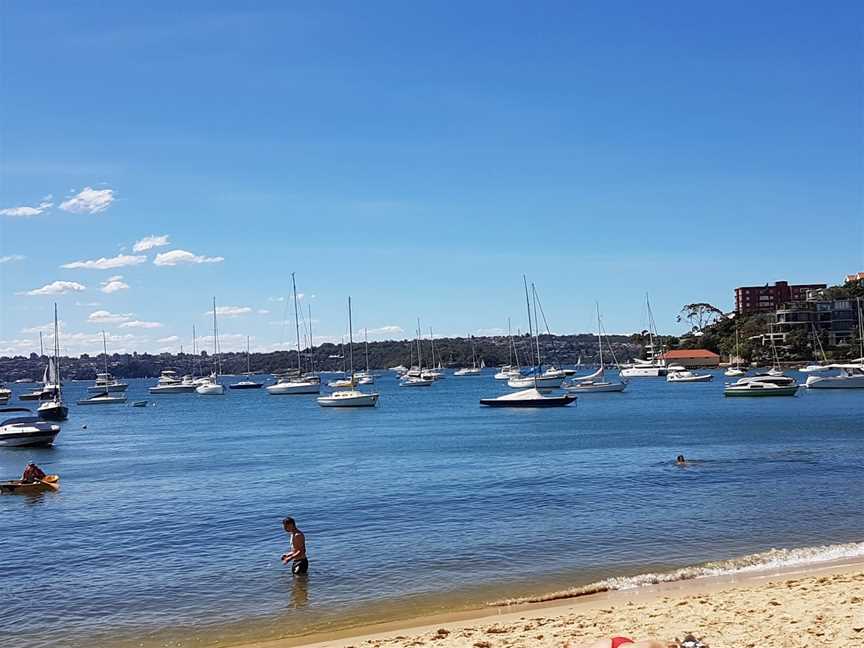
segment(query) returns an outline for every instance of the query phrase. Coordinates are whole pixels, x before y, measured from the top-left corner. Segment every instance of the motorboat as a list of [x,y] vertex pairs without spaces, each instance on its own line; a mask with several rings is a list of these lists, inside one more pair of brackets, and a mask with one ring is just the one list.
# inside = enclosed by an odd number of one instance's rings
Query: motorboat
[[189,393],[194,392],[197,386],[190,377],[179,378],[176,371],[168,369],[161,371],[157,384],[149,388],[149,393],[156,394]]
[[351,300],[349,295],[348,302],[349,324],[349,349],[350,365],[349,380],[351,385],[350,389],[336,390],[329,394],[316,398],[320,407],[341,407],[345,408],[368,407],[374,407],[379,399],[379,394],[374,392],[363,392],[354,388],[355,383],[353,357],[353,324]]
[[269,394],[274,395],[309,394],[320,394],[320,380],[314,380],[304,377],[296,376],[279,380],[276,384],[267,386],[266,390]]
[[370,373],[364,372],[360,372],[355,375],[355,379],[358,385],[363,385],[374,384],[375,380],[374,376]]
[[401,365],[394,366],[389,368],[388,370],[397,373],[403,373],[407,372],[408,368],[403,365],[399,364]]
[[263,383],[258,382],[249,380],[245,380],[239,382],[228,385],[229,389],[235,390],[258,389],[263,387]]
[[494,407],[523,408],[557,407],[569,405],[577,400],[577,397],[569,393],[562,395],[550,395],[542,392],[534,387],[494,398],[486,398],[480,399],[480,404],[485,406]]
[[783,376],[785,375],[783,370],[778,367],[773,367],[767,371],[767,375],[775,377]]
[[521,371],[516,367],[509,365],[505,365],[498,370],[493,376],[495,380],[508,380],[512,377],[517,377],[521,376]]
[[35,381],[29,378],[21,378],[14,381],[14,384],[31,384],[35,382]]
[[747,374],[746,370],[742,369],[739,367],[729,367],[724,371],[724,375],[728,377],[733,377],[744,376]]
[[88,387],[87,389],[89,393],[96,393],[111,392],[109,393],[123,392],[127,390],[128,384],[116,379],[108,373],[98,373],[94,385]]
[[751,380],[747,382],[740,382],[733,384],[727,384],[724,388],[724,396],[729,397],[763,397],[786,396],[795,396],[798,389],[799,385],[793,381],[792,384],[784,385],[775,383],[756,380]]
[[96,394],[84,399],[77,401],[77,405],[100,405],[123,404],[127,402],[127,398],[125,394],[119,395],[113,395],[107,391],[97,394]]
[[842,364],[838,363],[827,366],[829,370],[838,370],[837,375],[823,376],[808,376],[804,386],[809,389],[849,389],[864,388],[864,363],[858,364]]
[[709,382],[713,380],[713,374],[700,374],[687,370],[683,371],[671,371],[668,373],[666,378],[667,382],[682,383],[694,383]]
[[435,381],[431,379],[428,379],[417,376],[405,375],[400,381],[399,385],[402,387],[427,387],[432,385]]
[[784,375],[782,376],[774,376],[767,374],[758,374],[754,376],[748,376],[740,378],[734,384],[738,385],[753,382],[771,383],[780,386],[790,386],[796,383],[795,379]]
[[135,401],[130,405],[133,407],[138,408],[142,408],[147,406],[149,401],[145,400],[137,400],[139,401]]
[[804,373],[822,373],[831,371],[832,367],[831,365],[825,365],[817,363],[813,364],[810,364],[799,368],[798,371]]
[[35,481],[23,481],[19,479],[0,482],[0,493],[8,494],[29,495],[35,495],[47,492],[55,492],[59,491],[60,485],[60,479],[58,475],[54,474],[52,475],[46,475],[43,479]]
[[427,380],[436,381],[440,380],[444,378],[444,374],[442,370],[432,369],[421,371],[420,377]]
[[28,393],[21,394],[18,398],[22,401],[42,401],[53,400],[58,394],[60,390],[59,386],[55,384],[45,384],[40,388]]
[[346,378],[344,379],[339,379],[333,380],[328,382],[328,387],[339,389],[346,388],[351,388],[355,387],[357,383],[354,378]]
[[10,408],[0,408],[0,414],[16,414],[14,416],[0,420],[0,446],[11,447],[27,447],[50,446],[54,441],[61,429],[59,425],[45,421],[36,416],[27,408],[14,407]]
[[224,385],[218,382],[218,375],[214,372],[209,378],[208,380],[197,385],[195,392],[200,395],[223,395],[225,391]]
[[7,388],[0,384],[0,404],[8,403],[11,397],[12,391],[8,388]]

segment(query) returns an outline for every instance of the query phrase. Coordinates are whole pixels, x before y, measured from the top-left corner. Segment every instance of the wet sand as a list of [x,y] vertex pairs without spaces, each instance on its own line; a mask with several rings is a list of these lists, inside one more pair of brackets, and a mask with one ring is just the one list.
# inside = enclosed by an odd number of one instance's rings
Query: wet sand
[[550,603],[488,608],[479,611],[414,620],[402,624],[380,625],[338,634],[242,644],[242,648],[286,648],[293,645],[311,648],[391,648],[405,646],[432,646],[443,648],[559,647],[572,640],[580,644],[615,635],[656,639],[669,643],[691,631],[712,648],[795,648],[831,646],[864,646],[864,563],[856,562],[781,573],[759,573],[694,580],[599,594]]

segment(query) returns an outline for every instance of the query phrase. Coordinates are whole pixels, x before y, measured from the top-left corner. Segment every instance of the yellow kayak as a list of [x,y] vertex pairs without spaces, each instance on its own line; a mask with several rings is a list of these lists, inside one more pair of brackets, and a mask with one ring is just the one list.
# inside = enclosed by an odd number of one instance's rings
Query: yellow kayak
[[20,479],[0,482],[0,492],[10,494],[36,494],[46,492],[55,492],[59,490],[59,483],[60,479],[59,475],[46,475],[45,479],[34,482],[22,482]]

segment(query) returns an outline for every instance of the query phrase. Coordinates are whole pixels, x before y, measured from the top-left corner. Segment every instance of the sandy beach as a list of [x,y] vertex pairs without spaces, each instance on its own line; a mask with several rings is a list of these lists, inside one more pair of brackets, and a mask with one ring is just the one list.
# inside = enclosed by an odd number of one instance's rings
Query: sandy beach
[[864,646],[864,566],[861,562],[779,574],[756,574],[719,579],[705,579],[616,592],[547,604],[485,610],[470,617],[428,619],[411,627],[361,629],[351,635],[309,638],[246,644],[242,648],[281,648],[291,646],[310,648],[383,648],[407,646],[432,646],[444,648],[562,647],[567,641],[586,642],[615,635],[672,641],[692,632],[712,648],[797,648],[823,646]]

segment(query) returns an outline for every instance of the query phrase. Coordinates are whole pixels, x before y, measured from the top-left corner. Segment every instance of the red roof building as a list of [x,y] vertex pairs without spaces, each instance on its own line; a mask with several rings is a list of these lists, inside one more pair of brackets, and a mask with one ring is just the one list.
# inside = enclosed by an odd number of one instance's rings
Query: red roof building
[[861,272],[852,274],[846,276],[846,283],[860,281],[864,280],[864,272]]
[[720,360],[720,356],[712,351],[705,349],[681,349],[668,351],[661,357],[669,364],[677,364],[687,368],[702,367],[718,367]]

